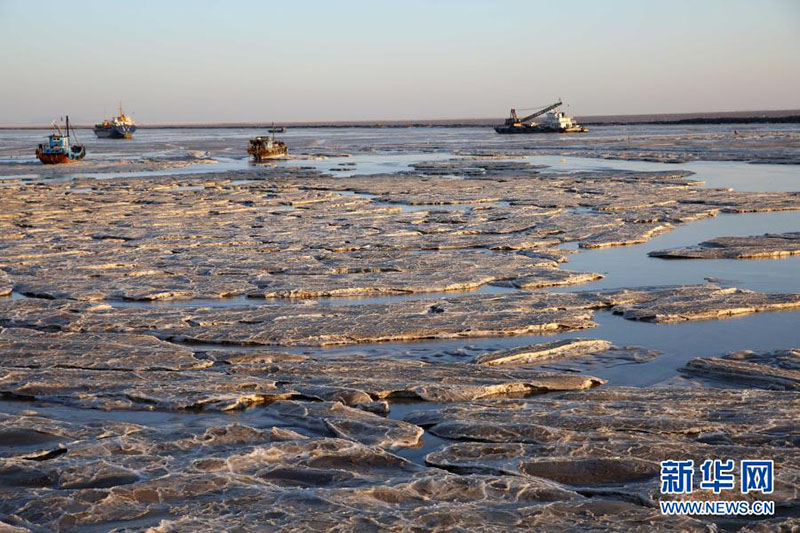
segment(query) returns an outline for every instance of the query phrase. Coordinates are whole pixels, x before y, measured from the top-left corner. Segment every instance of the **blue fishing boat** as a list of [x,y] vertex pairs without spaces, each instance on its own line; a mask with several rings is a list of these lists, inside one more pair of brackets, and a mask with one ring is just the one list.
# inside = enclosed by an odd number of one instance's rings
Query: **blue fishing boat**
[[66,163],[82,159],[86,154],[85,146],[78,143],[70,145],[70,128],[69,119],[67,115],[66,122],[65,133],[53,122],[54,133],[49,135],[46,142],[39,144],[35,152],[36,157],[44,164],[57,164]]

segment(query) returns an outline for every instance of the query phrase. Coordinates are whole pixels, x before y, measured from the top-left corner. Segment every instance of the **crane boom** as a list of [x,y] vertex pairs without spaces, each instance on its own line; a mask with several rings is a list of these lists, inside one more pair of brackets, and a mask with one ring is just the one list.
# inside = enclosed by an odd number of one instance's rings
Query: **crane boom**
[[522,118],[518,117],[515,109],[511,109],[510,118],[506,119],[506,125],[510,125],[519,124],[525,123],[562,105],[562,101],[560,100],[555,103],[541,109],[529,115]]
[[529,121],[536,117],[546,113],[562,105],[562,102],[559,100],[558,102],[544,108],[521,119],[520,121],[524,123]]

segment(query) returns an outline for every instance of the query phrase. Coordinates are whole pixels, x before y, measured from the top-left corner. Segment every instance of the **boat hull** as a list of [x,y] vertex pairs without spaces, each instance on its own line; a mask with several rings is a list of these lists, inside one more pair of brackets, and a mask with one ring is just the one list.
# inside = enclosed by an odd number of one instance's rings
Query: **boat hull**
[[73,145],[68,152],[58,151],[60,152],[46,152],[40,148],[36,148],[35,155],[43,164],[49,165],[71,163],[82,159],[86,156],[86,151],[83,145]]
[[588,131],[585,127],[563,128],[552,128],[540,126],[531,127],[529,126],[499,126],[494,128],[497,133],[502,134],[525,134],[548,133],[584,133]]
[[36,157],[44,164],[48,165],[68,163],[73,161],[69,157],[66,153],[48,154],[41,152],[37,150]]
[[97,125],[94,129],[95,134],[99,138],[124,139],[131,139],[134,133],[137,129],[135,125],[117,126],[104,127],[104,126]]
[[280,152],[260,153],[256,153],[252,154],[254,162],[260,162],[266,160],[275,159],[283,157],[288,153],[285,149],[284,151]]

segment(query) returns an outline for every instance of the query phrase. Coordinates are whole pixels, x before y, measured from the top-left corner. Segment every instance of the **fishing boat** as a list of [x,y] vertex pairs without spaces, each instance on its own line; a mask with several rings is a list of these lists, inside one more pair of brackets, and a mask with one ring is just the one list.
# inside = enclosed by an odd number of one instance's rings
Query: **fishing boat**
[[133,119],[125,114],[120,103],[119,110],[119,115],[110,120],[106,119],[102,122],[94,126],[94,132],[98,138],[127,139],[131,139],[133,134],[137,128]]
[[286,129],[285,127],[277,126],[277,127],[273,125],[268,131],[271,133],[285,133]]
[[252,156],[255,162],[260,162],[264,160],[277,158],[286,155],[288,151],[288,146],[283,142],[275,140],[274,134],[271,136],[258,136],[249,140],[248,150],[248,154]]
[[39,144],[35,152],[36,157],[44,164],[56,164],[67,163],[83,159],[86,154],[86,150],[84,145],[78,143],[70,144],[70,129],[69,118],[67,115],[65,130],[63,133],[57,124],[53,123],[54,133],[49,135],[46,142]]
[[[520,118],[515,109],[511,109],[510,116],[503,125],[495,127],[496,132],[502,134],[556,133],[583,133],[588,131],[586,128],[576,123],[572,117],[566,116],[564,112],[557,110],[563,103],[559,101],[536,111],[524,117]],[[533,121],[533,119],[544,114],[544,119],[539,123]]]

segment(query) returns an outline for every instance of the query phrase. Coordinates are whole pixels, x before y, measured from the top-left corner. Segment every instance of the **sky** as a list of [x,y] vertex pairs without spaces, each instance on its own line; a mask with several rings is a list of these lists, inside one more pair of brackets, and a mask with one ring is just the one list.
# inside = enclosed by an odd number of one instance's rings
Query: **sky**
[[115,110],[120,100],[139,123],[387,120],[503,117],[510,107],[529,108],[563,99],[570,115],[638,114],[779,109],[800,109],[800,0],[542,1],[347,1],[235,1],[173,0],[122,2],[72,0],[68,2],[0,0],[0,124],[43,124],[69,113],[75,122],[92,123]]

